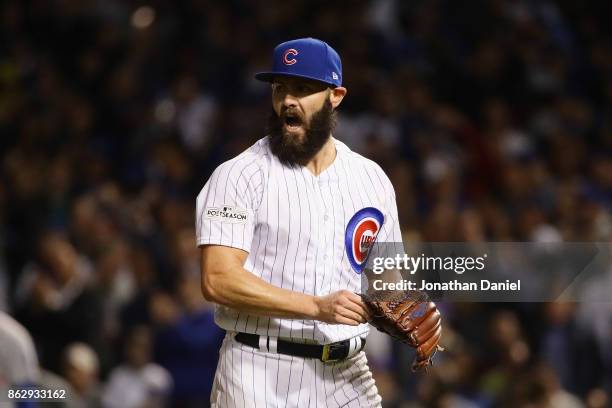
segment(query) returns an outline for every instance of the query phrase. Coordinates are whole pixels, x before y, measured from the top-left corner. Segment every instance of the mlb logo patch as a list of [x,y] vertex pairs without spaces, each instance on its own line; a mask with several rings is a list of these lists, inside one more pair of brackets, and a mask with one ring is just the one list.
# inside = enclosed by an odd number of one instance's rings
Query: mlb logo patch
[[360,274],[365,266],[370,251],[376,242],[377,236],[384,222],[384,216],[381,211],[373,207],[367,207],[358,211],[348,222],[345,233],[345,249],[350,263],[356,273]]

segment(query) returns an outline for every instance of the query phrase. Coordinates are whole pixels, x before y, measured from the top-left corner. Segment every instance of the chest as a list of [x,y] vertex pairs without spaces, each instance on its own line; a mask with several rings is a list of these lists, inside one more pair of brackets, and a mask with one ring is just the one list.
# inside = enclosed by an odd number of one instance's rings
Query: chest
[[278,169],[270,174],[256,217],[256,228],[267,235],[271,233],[275,234],[275,242],[279,243],[303,245],[304,247],[319,246],[325,249],[333,249],[333,252],[340,252],[344,245],[346,229],[352,217],[360,210],[367,207],[374,207],[384,212],[382,205],[382,197],[378,194],[373,180],[347,168],[337,166],[319,177],[314,177],[302,169]]

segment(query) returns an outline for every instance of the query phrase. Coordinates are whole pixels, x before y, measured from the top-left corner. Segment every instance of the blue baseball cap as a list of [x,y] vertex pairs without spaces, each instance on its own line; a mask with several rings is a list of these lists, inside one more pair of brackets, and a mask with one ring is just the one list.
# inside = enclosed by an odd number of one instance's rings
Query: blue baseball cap
[[280,44],[274,49],[273,56],[273,64],[272,71],[266,72],[260,72],[254,75],[256,79],[267,82],[271,82],[275,76],[287,76],[312,79],[334,86],[341,86],[342,80],[342,64],[338,53],[324,41],[312,38],[303,38],[285,42]]

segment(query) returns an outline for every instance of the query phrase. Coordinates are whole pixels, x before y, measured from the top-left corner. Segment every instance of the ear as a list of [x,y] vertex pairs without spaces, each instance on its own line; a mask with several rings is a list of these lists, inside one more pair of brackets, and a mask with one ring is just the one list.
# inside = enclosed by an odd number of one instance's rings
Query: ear
[[337,88],[332,88],[330,94],[330,101],[334,109],[338,107],[343,99],[347,92],[347,89],[343,87],[335,87]]

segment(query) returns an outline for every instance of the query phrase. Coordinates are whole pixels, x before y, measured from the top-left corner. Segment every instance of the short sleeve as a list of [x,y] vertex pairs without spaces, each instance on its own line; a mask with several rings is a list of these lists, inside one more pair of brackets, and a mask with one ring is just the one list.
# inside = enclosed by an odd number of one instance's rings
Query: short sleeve
[[392,258],[405,253],[404,245],[399,222],[395,191],[390,181],[381,168],[380,173],[380,177],[381,183],[384,187],[383,213],[384,217],[384,223],[377,237],[377,244],[371,258]]
[[199,194],[196,201],[196,235],[197,245],[221,245],[241,249],[250,253],[254,230],[256,211],[259,205],[263,188],[263,180],[262,173],[255,159],[250,159],[246,157],[238,157],[219,166],[213,173]]
[[388,177],[383,172],[382,179],[384,182],[385,199],[384,200],[384,223],[378,238],[378,242],[391,242],[402,243],[402,237],[399,220],[395,191]]

